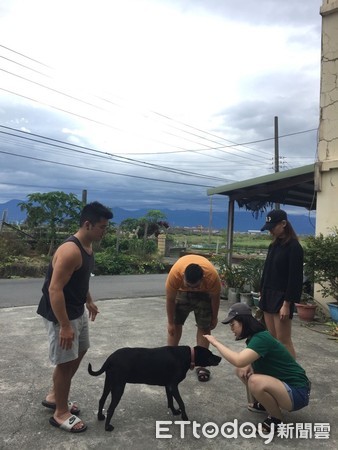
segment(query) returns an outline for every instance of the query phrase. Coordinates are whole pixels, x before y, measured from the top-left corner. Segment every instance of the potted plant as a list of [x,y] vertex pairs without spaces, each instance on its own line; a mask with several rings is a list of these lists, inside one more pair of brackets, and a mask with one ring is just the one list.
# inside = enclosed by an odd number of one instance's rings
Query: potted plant
[[304,293],[303,292],[301,299],[299,303],[295,303],[295,305],[297,309],[297,313],[299,318],[304,321],[309,322],[313,321],[316,313],[317,305],[314,299],[310,294]]
[[251,299],[256,306],[258,306],[260,292],[260,286],[263,269],[265,260],[261,258],[253,257],[249,257],[242,262],[241,267],[241,271],[243,276],[245,280],[245,285],[250,293]]
[[224,289],[227,289],[227,296],[230,303],[236,303],[239,299],[239,292],[243,287],[245,283],[245,279],[242,272],[240,265],[228,265],[225,259],[219,259],[214,261],[218,266],[218,272]]
[[334,302],[329,302],[328,305],[332,319],[338,322],[338,229],[336,226],[329,235],[320,234],[317,236],[309,236],[305,242],[305,249],[304,260],[306,264],[306,272],[311,281],[318,284],[321,288],[316,292],[320,292],[323,298],[330,298],[334,299]]

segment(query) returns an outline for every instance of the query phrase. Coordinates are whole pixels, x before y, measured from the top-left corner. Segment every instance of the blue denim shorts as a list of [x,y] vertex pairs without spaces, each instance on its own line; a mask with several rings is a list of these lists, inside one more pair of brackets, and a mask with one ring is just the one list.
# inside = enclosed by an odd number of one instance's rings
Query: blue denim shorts
[[290,386],[284,382],[283,383],[286,388],[292,403],[292,410],[290,411],[295,411],[301,409],[309,404],[310,395],[311,387],[311,383],[309,383],[309,386],[300,388]]

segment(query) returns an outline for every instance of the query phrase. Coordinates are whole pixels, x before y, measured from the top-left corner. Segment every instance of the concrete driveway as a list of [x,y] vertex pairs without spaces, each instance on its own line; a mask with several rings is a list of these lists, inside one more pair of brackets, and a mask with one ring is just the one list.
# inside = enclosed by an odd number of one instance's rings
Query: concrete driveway
[[[188,449],[203,448],[222,449],[226,446],[241,449],[260,449],[265,446],[263,437],[233,437],[231,426],[238,428],[248,421],[255,426],[265,417],[248,411],[246,407],[246,394],[240,381],[235,377],[233,368],[223,360],[219,367],[213,368],[210,382],[199,383],[194,372],[189,371],[186,378],[179,386],[191,423],[187,425],[164,424],[163,421],[179,420],[178,416],[173,417],[167,410],[165,393],[162,387],[142,385],[128,385],[112,420],[115,430],[111,433],[104,431],[104,424],[96,419],[98,403],[103,388],[104,376],[92,377],[87,373],[88,362],[92,363],[94,369],[98,369],[110,353],[118,348],[126,346],[139,346],[150,347],[166,345],[166,321],[164,297],[133,298],[98,301],[100,312],[96,322],[90,324],[91,334],[91,346],[73,382],[71,397],[80,403],[81,417],[89,427],[85,433],[73,435],[52,427],[48,421],[52,413],[40,404],[49,388],[52,368],[48,360],[46,334],[40,318],[35,314],[36,306],[0,309],[1,364],[0,381],[1,402],[0,407],[1,426],[0,431],[0,449],[46,450],[50,448],[64,450],[107,449]],[[337,401],[338,391],[338,344],[322,334],[305,328],[296,317],[293,326],[293,335],[299,361],[305,368],[312,381],[312,398],[308,407],[295,413],[286,413],[285,418],[294,434],[293,438],[274,438],[271,444],[274,449],[312,449],[338,449],[338,433],[337,429],[338,405]],[[241,350],[245,345],[244,341],[235,342],[228,326],[219,324],[213,333],[224,343],[234,349]],[[194,345],[196,328],[192,315],[185,324],[181,345]],[[319,439],[319,429],[330,425],[329,439]],[[227,301],[221,301],[220,318],[224,318],[228,309]],[[221,426],[229,421],[227,438],[220,433]],[[215,437],[207,436],[207,422],[212,433]],[[303,433],[303,437],[295,436],[297,426],[299,435]],[[321,330],[323,326],[315,325],[315,330]],[[156,420],[159,427],[156,439]],[[308,439],[310,430],[313,437]]]

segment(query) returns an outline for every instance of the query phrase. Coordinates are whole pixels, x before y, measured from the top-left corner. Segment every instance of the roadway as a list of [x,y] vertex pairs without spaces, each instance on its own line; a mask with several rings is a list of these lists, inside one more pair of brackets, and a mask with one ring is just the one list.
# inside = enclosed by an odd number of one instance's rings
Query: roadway
[[[165,295],[165,291],[164,287],[167,274],[145,274],[141,275],[124,275],[102,276],[92,276],[90,282],[90,291],[94,300],[118,299],[144,297],[156,297]],[[0,308],[37,305],[41,297],[41,290],[44,278],[21,278],[19,279],[0,279]]]

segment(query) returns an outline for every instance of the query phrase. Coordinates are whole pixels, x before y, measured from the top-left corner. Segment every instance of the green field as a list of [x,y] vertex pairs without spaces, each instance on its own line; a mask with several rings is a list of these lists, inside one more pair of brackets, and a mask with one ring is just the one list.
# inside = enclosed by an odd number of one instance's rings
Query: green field
[[[168,238],[171,242],[170,247],[174,247],[183,248],[189,250],[197,250],[209,252],[226,253],[227,238],[225,233],[217,235],[210,235],[201,233],[199,234],[196,233],[192,234],[174,233],[176,234],[169,234]],[[234,233],[233,242],[233,251],[236,253],[243,253],[247,254],[252,253],[265,253],[271,241],[271,235],[241,233]],[[305,241],[300,236],[300,241],[303,246],[305,246]]]

